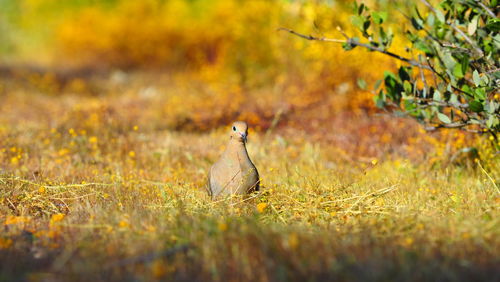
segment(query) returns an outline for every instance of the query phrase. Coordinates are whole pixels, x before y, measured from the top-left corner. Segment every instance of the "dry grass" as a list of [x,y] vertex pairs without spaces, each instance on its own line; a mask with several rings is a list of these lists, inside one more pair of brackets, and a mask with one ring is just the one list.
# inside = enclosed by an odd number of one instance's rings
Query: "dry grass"
[[[456,280],[493,281],[499,278],[499,174],[498,159],[481,159],[484,170],[474,168],[476,164],[465,157],[451,165],[443,161],[452,155],[458,138],[424,137],[413,124],[405,121],[384,121],[385,117],[359,115],[346,120],[340,115],[330,120],[316,120],[321,126],[297,124],[308,113],[300,112],[291,116],[270,131],[251,132],[248,149],[262,176],[264,189],[248,199],[233,198],[215,202],[210,201],[204,190],[207,169],[222,151],[226,138],[224,128],[201,132],[178,131],[162,123],[161,110],[171,100],[157,100],[133,91],[119,95],[50,97],[17,88],[5,91],[0,118],[0,221],[3,230],[0,236],[0,280],[68,280],[169,279],[188,280],[375,280]],[[385,132],[399,138],[382,138]],[[420,158],[415,158],[412,152],[424,152]],[[406,127],[407,133],[396,133]],[[400,122],[403,126],[390,128]]]

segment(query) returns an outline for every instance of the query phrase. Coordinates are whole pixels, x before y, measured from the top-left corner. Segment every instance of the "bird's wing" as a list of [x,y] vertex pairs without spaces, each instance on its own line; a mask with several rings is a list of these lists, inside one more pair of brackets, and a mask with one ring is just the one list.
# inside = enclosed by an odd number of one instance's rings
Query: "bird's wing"
[[218,166],[218,162],[216,162],[210,169],[208,180],[209,189],[210,191],[209,193],[213,199],[215,197],[220,193],[221,188],[220,187],[220,183],[218,183],[219,179],[218,178],[215,174],[217,170]]

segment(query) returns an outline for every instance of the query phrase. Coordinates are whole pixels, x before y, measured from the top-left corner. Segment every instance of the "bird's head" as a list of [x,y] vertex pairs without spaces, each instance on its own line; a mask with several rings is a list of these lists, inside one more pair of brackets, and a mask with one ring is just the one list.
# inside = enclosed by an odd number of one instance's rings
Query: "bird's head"
[[246,122],[242,121],[237,121],[232,124],[230,134],[231,139],[246,143],[247,142],[248,130],[248,126]]

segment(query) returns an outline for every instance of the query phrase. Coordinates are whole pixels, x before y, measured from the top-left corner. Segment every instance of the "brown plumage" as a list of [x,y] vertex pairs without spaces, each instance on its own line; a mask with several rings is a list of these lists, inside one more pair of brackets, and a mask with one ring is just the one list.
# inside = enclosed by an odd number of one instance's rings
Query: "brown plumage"
[[259,175],[257,169],[250,159],[246,148],[246,144],[248,132],[248,127],[246,123],[241,121],[237,121],[232,124],[231,128],[230,139],[225,150],[217,162],[216,161],[210,169],[208,183],[210,196],[214,199],[220,196],[236,194],[246,194],[259,189]]

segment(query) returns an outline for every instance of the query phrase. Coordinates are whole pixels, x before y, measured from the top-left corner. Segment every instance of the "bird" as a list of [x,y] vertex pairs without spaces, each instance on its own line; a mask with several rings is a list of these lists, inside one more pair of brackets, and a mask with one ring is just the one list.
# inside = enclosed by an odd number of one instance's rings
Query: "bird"
[[208,191],[210,196],[215,199],[221,196],[236,195],[244,195],[259,190],[260,182],[259,174],[255,166],[249,156],[246,147],[248,132],[248,126],[246,122],[242,121],[237,121],[232,124],[229,136],[231,136],[224,151],[218,160],[211,166],[208,177]]

